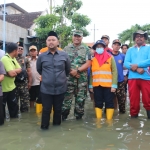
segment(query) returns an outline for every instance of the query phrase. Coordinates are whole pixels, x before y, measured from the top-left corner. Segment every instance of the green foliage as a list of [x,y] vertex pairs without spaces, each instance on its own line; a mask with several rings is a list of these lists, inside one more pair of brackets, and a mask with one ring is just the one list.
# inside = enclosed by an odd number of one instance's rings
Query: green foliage
[[[133,46],[134,43],[133,38],[133,33],[137,31],[138,30],[148,31],[147,32],[149,36],[150,34],[150,24],[148,24],[141,26],[137,24],[133,26],[132,25],[130,29],[127,29],[123,31],[123,32],[118,34],[119,38],[123,44],[124,43],[129,42],[129,46]],[[150,43],[150,39],[148,37],[148,43]]]
[[79,0],[64,0],[64,2],[62,6],[57,6],[54,8],[53,9],[53,14],[49,14],[45,16],[41,16],[35,20],[37,27],[35,30],[39,39],[44,40],[46,39],[48,32],[52,30],[56,31],[59,36],[60,40],[60,45],[62,48],[71,43],[72,35],[72,31],[75,30],[82,30],[84,36],[88,36],[89,34],[90,33],[86,30],[86,26],[92,21],[88,18],[88,16],[77,13],[76,14],[77,9],[78,11],[82,5],[82,2]]
[[45,40],[47,35],[50,30],[55,30],[58,23],[60,19],[59,17],[53,14],[48,14],[50,15],[42,16],[38,17],[35,21],[35,23],[37,26],[37,28],[35,30],[38,36],[41,40]]

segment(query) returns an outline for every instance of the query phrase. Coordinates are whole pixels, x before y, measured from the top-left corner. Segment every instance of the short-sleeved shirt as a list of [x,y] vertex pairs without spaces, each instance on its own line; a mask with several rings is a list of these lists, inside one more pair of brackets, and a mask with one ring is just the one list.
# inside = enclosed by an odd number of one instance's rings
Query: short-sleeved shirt
[[37,71],[36,67],[37,59],[31,60],[33,59],[30,59],[30,63],[32,78],[32,86],[40,85],[40,77],[41,77],[39,73]]
[[5,51],[0,49],[0,59],[5,55]]
[[[1,60],[4,66],[6,73],[15,69],[21,68],[19,64],[16,59],[17,58],[11,58],[9,54],[5,54],[7,55],[3,56]],[[13,77],[5,76],[3,81],[2,82],[2,91],[5,92],[9,92],[16,88],[14,81],[15,79],[15,77]]]
[[119,53],[115,55],[116,54],[111,53],[113,56],[115,60],[117,68],[118,74],[118,82],[120,82],[124,81],[123,69],[123,65],[125,57],[125,55],[119,52]]
[[[5,75],[6,73],[6,71],[5,71],[3,63],[0,61],[0,75]],[[0,82],[0,96],[4,95],[3,94],[2,91],[2,87]]]

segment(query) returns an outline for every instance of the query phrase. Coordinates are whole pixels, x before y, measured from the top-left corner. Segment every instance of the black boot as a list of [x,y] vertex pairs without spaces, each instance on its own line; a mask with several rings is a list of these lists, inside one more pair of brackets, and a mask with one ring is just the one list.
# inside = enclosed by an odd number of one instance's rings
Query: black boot
[[131,118],[138,118],[138,115],[133,115],[135,116],[131,116]]
[[44,130],[46,130],[50,127],[48,126],[47,126],[41,125],[41,129]]
[[62,112],[62,121],[65,121],[67,118],[70,112],[70,110],[66,110]]
[[149,120],[150,118],[150,110],[145,110],[147,111],[147,116]]

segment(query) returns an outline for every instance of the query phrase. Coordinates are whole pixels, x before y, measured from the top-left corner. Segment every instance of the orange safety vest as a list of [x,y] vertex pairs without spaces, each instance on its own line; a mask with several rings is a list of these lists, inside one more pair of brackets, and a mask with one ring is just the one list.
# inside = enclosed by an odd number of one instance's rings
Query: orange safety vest
[[111,87],[112,85],[112,74],[111,65],[111,61],[112,57],[111,57],[100,67],[98,62],[96,58],[94,57],[92,60],[92,68],[91,66],[92,72],[92,83],[93,87],[101,86],[104,87]]
[[[46,52],[48,49],[48,47],[46,47],[42,48],[39,52],[39,54]],[[58,49],[58,50],[62,50],[59,46]]]

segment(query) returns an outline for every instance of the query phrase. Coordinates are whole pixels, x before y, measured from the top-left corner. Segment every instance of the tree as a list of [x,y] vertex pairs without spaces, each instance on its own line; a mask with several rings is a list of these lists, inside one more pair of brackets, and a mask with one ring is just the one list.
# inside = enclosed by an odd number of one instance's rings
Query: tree
[[[148,24],[141,26],[137,24],[133,26],[132,25],[130,29],[127,29],[123,31],[123,32],[118,34],[119,38],[123,44],[124,43],[129,42],[129,46],[132,46],[134,44],[133,37],[133,33],[137,31],[138,30],[142,30],[147,32],[149,36],[150,34],[150,24]],[[148,43],[150,43],[150,38],[148,38]]]
[[63,4],[61,6],[57,6],[54,8],[53,9],[53,14],[49,14],[45,16],[41,16],[35,20],[37,27],[35,30],[40,40],[45,41],[47,34],[50,30],[52,30],[56,31],[59,37],[60,41],[60,46],[63,47],[67,45],[71,42],[72,32],[74,30],[82,30],[83,32],[83,36],[88,36],[89,34],[90,33],[86,30],[86,26],[92,21],[88,18],[88,16],[77,13],[77,10],[81,9],[82,3],[80,0],[64,0]]

